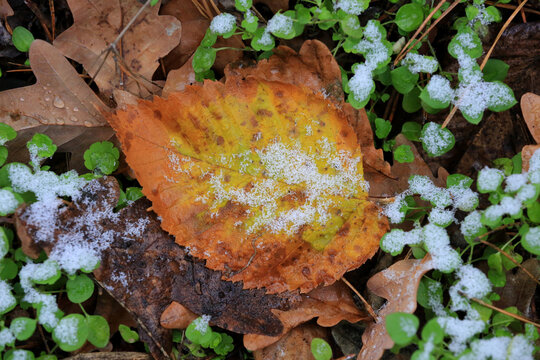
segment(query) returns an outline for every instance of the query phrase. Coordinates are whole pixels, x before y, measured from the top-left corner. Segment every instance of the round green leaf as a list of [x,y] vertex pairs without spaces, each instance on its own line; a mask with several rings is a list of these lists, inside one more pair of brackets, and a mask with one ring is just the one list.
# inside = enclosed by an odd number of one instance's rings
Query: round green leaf
[[402,5],[396,14],[395,20],[396,24],[402,31],[406,32],[410,32],[417,29],[420,25],[424,19],[424,14],[422,6],[413,2],[408,4]]
[[406,112],[410,113],[414,113],[421,109],[422,105],[419,97],[420,95],[420,91],[417,87],[413,87],[413,89],[409,92],[405,94],[404,94],[402,102],[402,107]]
[[54,340],[63,351],[70,352],[74,351],[82,347],[88,338],[89,331],[87,322],[85,317],[79,314],[72,314],[66,316],[59,321],[58,325],[54,328],[52,336]]
[[99,348],[103,348],[108,344],[110,335],[110,329],[109,325],[107,321],[104,317],[97,315],[88,315],[87,320],[89,332],[88,337],[88,341],[95,346]]
[[447,177],[446,183],[447,187],[456,186],[466,188],[470,188],[473,182],[473,179],[465,175],[459,174],[452,174]]
[[51,138],[44,134],[36,133],[28,143],[27,142],[27,147],[31,153],[35,151],[38,157],[43,158],[48,158],[52,156],[57,150],[57,146],[53,142]]
[[235,0],[235,6],[238,11],[245,12],[251,8],[252,4],[252,0]]
[[135,331],[131,330],[128,326],[121,324],[120,324],[118,329],[120,333],[123,340],[129,343],[134,343],[139,340],[139,334]]
[[526,250],[532,254],[536,255],[540,255],[540,226],[538,227],[533,227],[529,228],[528,232],[523,236],[521,243]]
[[2,123],[0,123],[0,145],[4,145],[7,141],[13,140],[17,135],[16,131],[10,126],[6,124]]
[[92,171],[97,170],[106,175],[113,173],[117,168],[119,164],[119,150],[114,145],[114,144],[108,141],[104,141],[102,142],[97,142],[91,145],[84,153],[85,167]]
[[433,344],[438,344],[442,342],[444,338],[444,332],[437,320],[437,318],[433,318],[424,325],[421,334],[422,339],[426,341],[430,341],[431,340]]
[[311,343],[311,350],[313,357],[317,360],[330,360],[332,357],[332,351],[330,345],[324,340],[320,338],[313,338],[312,342]]
[[414,74],[405,66],[401,66],[391,71],[392,84],[396,90],[402,94],[407,94],[413,89],[417,82],[419,78],[419,74]]
[[30,31],[25,28],[21,26],[18,26],[13,29],[12,38],[13,45],[21,52],[28,52],[30,48],[31,44],[34,40],[34,37]]
[[186,330],[186,337],[192,342],[198,344],[209,343],[212,338],[212,331],[208,323],[208,319],[204,316],[202,316],[192,321]]
[[258,28],[255,32],[253,38],[251,42],[251,47],[258,51],[269,51],[275,47],[275,41],[272,35],[264,28]]
[[422,145],[425,151],[431,156],[440,156],[444,154],[453,148],[455,144],[455,139],[453,134],[446,128],[442,129],[441,125],[431,122],[429,122],[424,125],[421,134]]
[[34,360],[35,358],[34,354],[30,351],[29,350],[17,349],[11,349],[6,352],[4,356],[4,360]]
[[402,133],[408,140],[413,141],[420,141],[421,133],[422,128],[420,124],[416,122],[405,122],[402,127]]
[[414,160],[414,155],[412,151],[410,146],[405,144],[399,146],[395,149],[393,153],[394,157],[394,160],[400,163],[412,163]]
[[8,150],[5,146],[1,145],[0,146],[0,166],[2,166],[5,162],[7,160],[8,154]]
[[81,303],[89,299],[92,295],[94,291],[94,281],[84,274],[80,274],[74,278],[67,281],[66,285],[67,295],[69,300],[74,303]]
[[395,312],[397,313],[388,314],[385,319],[386,329],[389,335],[396,344],[401,345],[405,345],[409,344],[414,336],[415,336],[419,326],[419,319],[415,315],[407,313],[399,312]]
[[26,317],[18,317],[13,320],[10,325],[10,329],[13,334],[17,340],[22,341],[29,339],[33,334],[36,328],[37,320]]
[[215,61],[216,57],[216,50],[210,47],[198,47],[193,56],[192,64],[193,70],[197,73],[203,73],[208,70],[212,67]]
[[376,131],[375,131],[377,138],[382,139],[386,138],[390,132],[392,128],[392,125],[390,121],[381,118],[377,118],[376,117],[375,122]]
[[504,62],[504,61],[496,59],[488,59],[488,60],[482,71],[484,75],[484,80],[489,82],[496,81],[503,81],[507,74],[509,69],[509,65]]
[[431,309],[430,301],[441,302],[443,297],[442,287],[440,283],[432,279],[424,277],[420,281],[417,293],[417,302],[423,307],[427,309]]
[[18,267],[16,263],[10,258],[5,258],[0,260],[0,279],[3,280],[11,280],[13,279],[17,276],[18,272]]

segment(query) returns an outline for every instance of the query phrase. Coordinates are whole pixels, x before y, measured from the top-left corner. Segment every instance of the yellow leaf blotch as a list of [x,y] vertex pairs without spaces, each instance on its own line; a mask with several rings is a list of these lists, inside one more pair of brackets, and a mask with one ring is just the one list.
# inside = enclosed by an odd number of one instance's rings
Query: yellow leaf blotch
[[304,293],[322,284],[330,285],[347,271],[358,267],[374,254],[387,227],[386,219],[380,217],[377,207],[367,200],[367,185],[363,178],[361,153],[354,131],[347,122],[347,117],[335,104],[303,87],[258,79],[233,77],[225,83],[205,82],[203,86],[191,86],[182,92],[171,94],[168,99],[156,98],[118,112],[109,119],[122,144],[128,162],[135,172],[145,194],[153,203],[152,209],[162,218],[162,227],[176,237],[176,242],[188,248],[192,255],[205,259],[207,267],[224,272],[225,279],[244,282],[244,288],[264,287],[270,292],[300,289]]

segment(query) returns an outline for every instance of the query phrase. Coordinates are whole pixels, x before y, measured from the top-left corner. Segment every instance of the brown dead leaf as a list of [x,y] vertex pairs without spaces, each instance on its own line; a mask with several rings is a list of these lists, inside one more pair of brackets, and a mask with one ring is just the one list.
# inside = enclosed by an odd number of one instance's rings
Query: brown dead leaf
[[67,125],[93,127],[98,126],[103,126],[107,124],[101,113],[107,109],[60,52],[51,45],[41,40],[37,40],[32,43],[29,53],[31,66],[37,80],[36,84],[29,86],[0,92],[0,118],[2,122],[11,126],[17,131],[43,125]]
[[522,170],[524,171],[528,171],[529,169],[529,163],[530,159],[535,152],[536,150],[540,149],[540,144],[538,145],[527,145],[522,148]]
[[159,88],[151,82],[152,76],[159,65],[158,60],[167,54],[179,43],[182,26],[180,22],[171,16],[158,16],[159,6],[147,7],[136,21],[127,31],[117,46],[121,61],[110,54],[101,68],[99,69],[105,55],[104,52],[120,33],[124,27],[132,18],[142,5],[135,0],[67,0],[73,15],[74,24],[55,39],[54,46],[59,49],[68,57],[82,64],[87,72],[93,77],[101,92],[108,97],[112,95],[113,89],[124,89],[140,97],[146,97],[151,93],[159,93]]
[[192,66],[193,55],[180,68],[169,71],[165,85],[162,91],[162,96],[166,97],[170,94],[176,91],[183,91],[187,85],[191,85],[196,83],[195,77],[195,73]]
[[259,4],[263,4],[269,7],[272,12],[275,13],[279,11],[280,10],[285,11],[289,9],[289,1],[287,0],[254,0],[253,3],[257,5]]
[[190,323],[199,316],[192,312],[184,306],[180,304],[175,301],[173,301],[164,311],[161,316],[160,321],[160,325],[168,329],[183,329],[187,328]]
[[9,16],[12,16],[14,13],[12,9],[7,0],[0,0],[0,16],[1,18],[5,18]]
[[278,341],[271,345],[262,349],[254,351],[253,353],[255,360],[275,360],[296,359],[309,360],[314,359],[311,350],[311,343],[314,338],[321,338],[327,340],[327,330],[314,324],[304,324],[293,329],[285,336]]
[[[161,7],[160,14],[167,15],[171,15],[178,19],[182,24],[182,39],[179,45],[172,50],[163,60],[164,64],[167,69],[177,69],[184,65],[188,62],[203,38],[205,33],[211,22],[208,18],[202,15],[191,0],[171,0]],[[242,51],[230,50],[222,50],[217,52],[216,59],[213,67],[221,73],[227,64],[238,60],[243,56]],[[219,37],[214,47],[218,48],[222,47],[243,48],[244,44],[239,36],[234,36],[227,39]]]
[[244,346],[251,351],[262,349],[274,343],[280,339],[292,329],[314,318],[317,318],[317,324],[324,327],[331,327],[343,320],[353,323],[364,320],[369,319],[367,315],[359,310],[356,306],[348,288],[343,282],[339,281],[332,285],[313,290],[309,293],[302,296],[302,301],[288,311],[275,310],[271,311],[280,319],[284,326],[282,333],[277,336],[270,336],[250,334],[244,336]]
[[369,325],[362,336],[363,346],[358,356],[357,360],[376,360],[380,359],[386,349],[391,349],[394,343],[386,332],[385,323],[385,316],[391,313],[398,312],[414,313],[417,305],[416,297],[419,284],[422,277],[425,273],[433,269],[431,259],[428,254],[424,259],[420,260],[411,259],[398,261],[387,269],[380,272],[371,277],[368,281],[367,286],[370,291],[379,296],[387,299],[387,303],[383,307],[378,313],[379,317],[375,323]]
[[[514,275],[510,270],[506,276],[507,280],[504,287],[495,288],[495,291],[500,295],[500,299],[493,304],[499,308],[506,308],[511,306],[515,306],[522,313],[529,318],[536,318],[530,309],[533,301],[536,290],[536,282],[524,271],[519,267]],[[540,278],[540,263],[538,259],[532,258],[523,262],[522,266],[538,279]]]
[[[275,295],[266,295],[263,290],[242,290],[242,283],[234,283],[221,280],[221,273],[207,269],[202,261],[193,260],[183,248],[174,243],[174,239],[162,230],[155,214],[146,211],[151,204],[146,200],[140,200],[119,211],[114,217],[110,217],[110,210],[117,204],[119,193],[117,181],[113,178],[103,178],[89,183],[83,188],[80,198],[62,210],[53,223],[47,226],[54,228],[54,238],[49,242],[35,240],[40,227],[27,221],[31,206],[19,210],[16,215],[17,232],[23,243],[23,249],[29,256],[36,257],[42,247],[48,254],[60,237],[83,238],[90,242],[96,241],[96,233],[112,232],[114,237],[109,248],[102,255],[100,268],[95,271],[96,279],[137,319],[141,336],[149,340],[154,355],[162,354],[159,349],[170,349],[170,332],[160,326],[159,320],[162,313],[172,301],[181,303],[195,313],[210,315],[213,324],[235,332],[264,334],[274,336],[282,333],[283,325],[270,309],[287,309],[299,300],[297,296],[290,293]],[[139,235],[133,235],[133,225],[147,223]],[[87,217],[90,212],[96,221],[89,223]]]
[[533,93],[525,93],[521,98],[520,103],[523,115],[524,120],[526,123],[532,136],[537,143],[540,143],[540,96]]

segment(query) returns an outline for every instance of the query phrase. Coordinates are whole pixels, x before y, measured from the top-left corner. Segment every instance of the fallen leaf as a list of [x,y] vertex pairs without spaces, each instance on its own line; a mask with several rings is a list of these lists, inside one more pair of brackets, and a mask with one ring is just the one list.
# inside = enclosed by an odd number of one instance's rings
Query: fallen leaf
[[269,7],[272,12],[276,13],[280,10],[285,11],[289,9],[289,1],[287,0],[254,0],[253,3],[257,5],[259,4],[263,4]]
[[[121,142],[129,164],[135,172],[144,192],[152,202],[152,208],[163,218],[162,227],[176,236],[177,243],[189,247],[191,254],[207,260],[207,267],[225,272],[225,279],[243,281],[246,288],[265,288],[272,293],[297,289],[306,292],[321,284],[330,285],[347,271],[357,267],[373,255],[387,226],[377,207],[365,199],[367,194],[361,191],[361,156],[355,136],[343,113],[330,102],[302,87],[250,78],[245,80],[230,76],[225,83],[205,82],[204,86],[190,86],[183,92],[169,95],[168,99],[155,98],[153,102],[143,102],[111,117],[110,122]],[[296,155],[290,160],[306,162],[316,156],[319,163],[311,172],[313,176],[330,176],[330,183],[322,189],[309,178],[301,181],[287,180],[288,173],[279,174],[281,166],[271,156],[280,156],[283,151]],[[331,228],[312,220],[302,220],[314,206],[322,206],[321,216],[333,215]],[[329,170],[329,160],[339,153],[345,158],[334,165],[343,170]],[[226,201],[235,198],[237,193],[246,192],[247,200]],[[277,231],[262,231],[272,222],[278,227]],[[307,191],[323,195],[307,200]],[[352,197],[336,187],[343,189],[351,185]],[[269,166],[279,167],[272,170],[261,162],[264,156]],[[331,146],[326,151],[319,145],[327,143]],[[267,175],[262,171],[277,171],[275,175]],[[297,213],[291,220],[278,220]],[[289,166],[313,166],[294,163]],[[278,203],[277,210],[268,210]],[[224,128],[221,123],[231,124]]]
[[[182,39],[179,45],[174,48],[163,60],[164,64],[167,69],[177,69],[191,61],[191,57],[199,45],[205,34],[210,24],[211,20],[200,13],[193,1],[179,0],[170,0],[161,7],[160,14],[167,15],[171,15],[178,19],[182,24]],[[216,55],[216,59],[213,68],[221,73],[227,64],[231,63],[238,60],[243,56],[242,51],[232,50],[219,50]],[[217,48],[228,47],[241,49],[244,48],[243,42],[239,36],[233,36],[227,39],[219,36],[214,47]]]
[[6,17],[11,16],[15,13],[13,11],[7,0],[0,0],[0,17],[5,19]]
[[162,96],[167,97],[171,93],[178,91],[183,91],[187,85],[191,85],[196,83],[195,74],[192,65],[192,56],[180,68],[169,71],[164,87],[162,91]]
[[196,319],[198,315],[192,312],[184,306],[174,301],[162,312],[160,319],[160,323],[164,328],[171,329],[186,329],[192,321]]
[[262,349],[278,341],[290,331],[300,325],[314,318],[317,318],[317,325],[325,327],[330,327],[334,326],[343,320],[353,323],[360,321],[370,319],[367,315],[359,310],[355,304],[348,287],[340,281],[332,285],[316,289],[307,294],[302,295],[302,299],[297,305],[286,311],[278,310],[273,310],[273,313],[280,319],[284,326],[282,333],[277,336],[271,336],[252,334],[244,335],[244,346],[251,351]]
[[421,279],[425,273],[433,269],[431,259],[428,254],[424,259],[420,260],[411,259],[398,261],[387,269],[380,272],[371,277],[367,282],[367,286],[370,291],[379,296],[387,299],[387,303],[383,307],[378,313],[378,318],[376,322],[369,325],[362,336],[363,345],[357,359],[360,360],[377,360],[381,358],[385,350],[393,347],[394,343],[386,332],[385,321],[385,316],[391,313],[398,312],[414,313],[416,309],[417,305],[416,297],[419,284]]
[[259,350],[254,350],[253,355],[255,360],[267,360],[290,359],[303,359],[307,360],[311,359],[315,359],[312,354],[311,349],[311,343],[314,338],[321,338],[327,340],[327,331],[319,326],[312,324],[304,324],[293,329],[285,336],[275,343],[269,346]]
[[101,114],[107,108],[92,91],[61,53],[51,45],[41,40],[37,40],[32,43],[29,53],[30,63],[37,80],[35,85],[0,92],[0,121],[13,127],[16,131],[31,128],[42,125],[67,125],[93,127],[108,125]]
[[530,132],[536,142],[540,144],[540,96],[533,93],[527,93],[521,97],[520,103],[523,115],[524,120],[527,125]]
[[522,154],[522,170],[524,171],[528,171],[529,169],[529,163],[530,159],[535,152],[539,149],[540,149],[540,144],[538,145],[527,145],[523,147],[521,152]]
[[31,257],[37,257],[43,248],[49,254],[60,238],[84,239],[91,244],[103,240],[103,233],[112,235],[110,245],[102,254],[101,265],[94,273],[97,280],[137,319],[142,337],[147,336],[154,355],[162,354],[159,349],[171,349],[170,331],[160,326],[159,318],[172,301],[181,303],[195,313],[209,315],[215,325],[235,332],[279,335],[284,327],[270,309],[287,309],[299,301],[298,296],[290,293],[267,295],[261,290],[242,290],[242,283],[234,283],[221,280],[221,274],[205,267],[203,262],[194,260],[162,230],[156,215],[147,211],[150,204],[147,200],[139,200],[111,216],[112,208],[118,203],[119,189],[117,181],[113,178],[103,178],[89,183],[82,190],[78,200],[63,208],[51,223],[45,225],[55,236],[48,241],[40,241],[36,234],[43,228],[31,220],[32,206],[19,209],[15,217],[17,233],[22,242],[24,252]]
[[167,54],[179,43],[182,27],[180,22],[171,16],[158,16],[159,6],[148,7],[125,33],[121,40],[116,46],[121,57],[121,61],[110,54],[104,62],[105,50],[116,38],[137,12],[142,5],[136,0],[67,0],[73,16],[74,24],[55,39],[54,46],[62,51],[68,57],[82,64],[87,72],[93,77],[100,90],[106,97],[110,97],[114,89],[123,89],[141,97],[146,97],[150,94],[159,92],[159,88],[151,82],[153,74],[159,65],[158,60]]
[[[534,297],[536,290],[536,282],[524,271],[519,267],[514,274],[512,271],[507,272],[506,277],[506,283],[504,287],[496,288],[494,289],[500,296],[500,300],[493,303],[496,307],[504,309],[511,306],[515,306],[522,313],[529,318],[534,318],[534,315],[531,310],[531,305],[533,305]],[[523,262],[522,266],[538,279],[540,278],[540,262],[534,257]]]

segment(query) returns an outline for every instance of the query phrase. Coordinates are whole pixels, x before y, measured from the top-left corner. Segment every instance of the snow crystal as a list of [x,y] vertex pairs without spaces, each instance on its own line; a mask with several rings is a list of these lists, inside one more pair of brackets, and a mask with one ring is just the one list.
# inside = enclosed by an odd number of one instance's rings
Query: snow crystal
[[334,0],[334,8],[343,10],[346,13],[352,15],[360,15],[365,9],[364,5],[363,7],[362,5],[363,1],[359,0]]
[[12,307],[16,304],[16,300],[11,291],[11,287],[10,286],[6,281],[2,280],[0,280],[0,313],[4,312],[8,309]]
[[402,65],[406,65],[410,72],[415,74],[420,72],[427,73],[432,73],[436,71],[438,66],[438,61],[433,58],[414,53],[408,53],[406,57],[402,61]]
[[70,345],[76,345],[78,340],[77,331],[78,333],[79,319],[72,317],[68,317],[60,320],[54,331],[55,336],[57,337],[60,342]]
[[522,186],[526,184],[527,180],[527,174],[523,173],[525,174],[513,174],[508,176],[505,180],[506,183],[505,192],[515,192],[519,190]]
[[268,22],[267,27],[267,31],[274,34],[289,33],[293,31],[293,20],[289,17],[280,13],[276,13]]
[[236,23],[236,18],[232,14],[226,13],[221,13],[213,18],[210,25],[210,30],[215,33],[221,35],[229,33],[233,30]]
[[501,199],[499,206],[503,214],[507,214],[513,216],[518,214],[521,209],[522,204],[520,200],[516,198],[506,196]]
[[462,262],[458,254],[450,245],[450,240],[446,230],[436,225],[428,224],[423,227],[423,240],[427,250],[432,256],[434,268],[445,272],[450,271],[458,267]]
[[459,209],[463,211],[471,211],[475,209],[479,201],[478,194],[469,188],[455,185],[448,188],[448,190],[452,197],[453,198],[454,206]]
[[437,100],[443,102],[448,102],[453,100],[455,96],[455,92],[450,85],[450,81],[446,78],[437,74],[432,76],[426,88],[429,95],[432,99]]
[[1,189],[0,190],[0,213],[9,214],[13,213],[15,211],[19,204],[18,200],[17,200],[12,192],[7,190]]
[[15,341],[16,340],[15,337],[12,332],[7,328],[5,328],[0,331],[0,347],[4,347],[9,344],[13,344]]
[[434,185],[432,181],[426,176],[414,175],[409,180],[409,187],[412,192],[420,195],[424,199],[436,205],[437,207],[444,208],[452,204],[452,199],[450,193],[446,189],[440,188]]
[[466,347],[467,340],[484,330],[486,324],[484,321],[475,319],[465,319],[461,320],[453,317],[441,317],[437,319],[439,324],[452,339],[452,341],[449,346],[449,349],[456,355],[462,352]]
[[203,316],[199,317],[193,321],[194,326],[195,324],[195,329],[202,334],[205,334],[209,329],[209,321],[211,320],[211,316],[209,315],[201,315]]
[[354,94],[357,99],[366,99],[370,94],[374,86],[372,71],[367,65],[361,64],[354,69],[354,74],[351,78],[348,83],[350,91]]
[[401,194],[397,195],[392,203],[390,203],[383,208],[383,214],[388,217],[391,223],[400,223],[405,219],[406,212],[400,210],[406,205],[405,200],[406,193]]
[[445,226],[455,220],[454,216],[454,212],[450,210],[446,210],[438,208],[433,208],[430,213],[428,217],[429,221],[432,223],[437,224],[435,225]]
[[473,49],[476,45],[472,34],[468,32],[462,32],[457,35],[456,34],[455,40],[456,40],[458,44],[467,49]]
[[495,338],[477,340],[473,341],[470,346],[471,349],[471,353],[467,354],[463,357],[460,358],[460,360],[485,360],[489,359],[496,360],[507,360],[507,349],[510,342],[510,337],[493,337]]
[[532,246],[535,247],[540,247],[540,226],[536,227],[534,227],[530,228],[526,235],[525,234],[524,240]]
[[533,171],[540,170],[540,149],[537,149],[533,154],[530,159],[529,162],[529,171]]
[[532,199],[536,194],[536,190],[535,186],[530,184],[526,184],[521,188],[517,194],[516,198],[521,201],[523,202]]
[[425,343],[424,342],[423,348],[420,353],[414,353],[419,355],[417,357],[416,355],[416,360],[429,360],[433,357],[430,356],[435,347],[434,340],[435,335],[431,334]]
[[491,192],[496,190],[503,181],[503,174],[502,170],[485,167],[485,168],[479,171],[477,181],[477,185],[479,189],[485,192]]
[[483,272],[471,265],[466,265],[461,267],[456,271],[456,275],[459,281],[450,288],[449,292],[452,302],[451,310],[456,311],[467,311],[471,309],[468,299],[460,294],[461,293],[465,294],[468,298],[482,298],[488,294],[491,290],[491,282]]
[[529,341],[522,335],[518,334],[518,335],[514,336],[508,348],[507,352],[508,356],[508,360],[532,360],[533,358],[534,345]]
[[453,140],[453,135],[449,132],[445,131],[441,131],[441,126],[433,122],[430,122],[425,125],[422,138],[421,139],[423,144],[427,149],[431,153],[435,154],[440,153],[445,149],[449,147]]
[[364,65],[371,71],[375,70],[379,65],[387,61],[390,55],[383,41],[384,39],[377,21],[369,20],[364,30],[364,38],[355,46],[355,50],[363,54],[366,60]]
[[481,212],[475,211],[467,215],[461,224],[460,229],[463,235],[467,237],[470,237],[478,233],[478,231],[482,228],[481,217]]
[[399,324],[401,329],[405,332],[408,337],[413,337],[416,333],[417,328],[413,319],[402,317],[400,318],[400,322]]
[[269,29],[266,29],[261,36],[258,42],[259,44],[263,45],[268,46],[272,44],[273,39],[268,30]]
[[14,350],[11,354],[11,360],[33,360],[34,358],[33,354],[30,352],[25,350],[21,350],[17,349],[18,350]]
[[382,247],[387,251],[391,253],[398,253],[402,251],[405,245],[417,245],[421,243],[422,239],[422,229],[414,229],[408,232],[406,232],[400,229],[394,229],[385,235],[382,240]]

